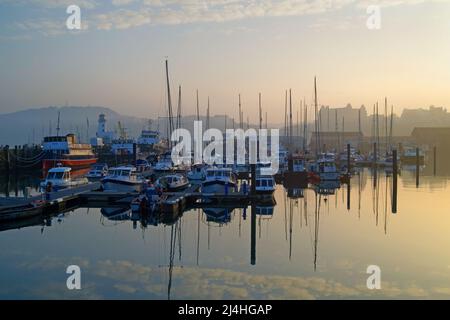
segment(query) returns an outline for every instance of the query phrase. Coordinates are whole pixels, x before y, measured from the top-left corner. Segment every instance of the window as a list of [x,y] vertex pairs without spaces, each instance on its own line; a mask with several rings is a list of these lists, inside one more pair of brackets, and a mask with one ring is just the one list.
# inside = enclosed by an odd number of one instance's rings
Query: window
[[267,180],[262,180],[262,185],[263,187],[267,187]]

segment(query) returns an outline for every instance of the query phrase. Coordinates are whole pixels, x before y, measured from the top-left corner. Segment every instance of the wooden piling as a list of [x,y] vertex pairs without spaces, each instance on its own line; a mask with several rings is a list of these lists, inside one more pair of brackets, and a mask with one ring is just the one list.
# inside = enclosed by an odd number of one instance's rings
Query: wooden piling
[[5,169],[8,174],[9,174],[10,170],[10,159],[9,150],[9,146],[5,146],[4,150],[5,158]]
[[419,148],[416,148],[416,186],[418,189],[419,185],[419,181],[420,169],[420,159]]
[[347,210],[350,211],[351,207],[351,189],[350,180],[349,178],[347,185]]
[[436,176],[436,172],[437,172],[436,170],[437,166],[436,168],[437,162],[437,148],[438,147],[434,146],[433,151],[433,175]]
[[394,149],[392,152],[393,158],[393,183],[392,202],[392,213],[397,213],[397,183],[398,171],[397,154],[397,150]]
[[252,201],[251,208],[251,260],[250,258],[251,265],[255,265],[256,263],[256,206],[254,201]]
[[18,169],[18,146],[16,145],[14,149],[14,170],[16,179],[17,181]]
[[256,164],[251,164],[251,195],[255,195],[256,193]]
[[350,178],[351,167],[350,169],[351,164],[350,149],[350,144],[347,144],[347,173]]

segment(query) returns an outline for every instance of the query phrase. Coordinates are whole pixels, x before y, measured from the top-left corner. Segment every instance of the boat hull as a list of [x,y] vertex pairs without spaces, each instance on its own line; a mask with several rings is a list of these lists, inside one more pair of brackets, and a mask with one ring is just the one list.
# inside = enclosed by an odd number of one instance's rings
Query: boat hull
[[97,158],[87,158],[85,159],[44,159],[43,162],[43,170],[46,171],[60,164],[64,167],[69,167],[73,169],[79,169],[88,168],[97,162]]
[[202,192],[211,193],[225,193],[227,188],[228,192],[233,192],[236,188],[236,184],[234,183],[219,181],[207,181],[202,184]]
[[143,189],[143,183],[141,182],[132,182],[124,181],[109,179],[103,179],[102,182],[103,189],[106,191],[127,192],[141,192]]

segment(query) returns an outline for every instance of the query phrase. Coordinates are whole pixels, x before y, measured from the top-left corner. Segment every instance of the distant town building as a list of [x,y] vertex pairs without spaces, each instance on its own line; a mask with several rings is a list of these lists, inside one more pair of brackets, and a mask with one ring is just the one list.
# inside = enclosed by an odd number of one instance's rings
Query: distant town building
[[413,129],[413,130],[411,135],[417,146],[438,146],[443,144],[447,144],[450,140],[450,127],[417,127]]
[[[318,139],[321,146],[321,150],[326,151],[334,150],[340,152],[338,151],[343,151],[347,144],[351,144],[351,147],[358,150],[364,138],[363,134],[360,132],[348,131],[350,132],[337,132],[334,131],[330,132],[321,132]],[[316,134],[313,132],[310,138],[309,149],[312,150],[316,150]]]

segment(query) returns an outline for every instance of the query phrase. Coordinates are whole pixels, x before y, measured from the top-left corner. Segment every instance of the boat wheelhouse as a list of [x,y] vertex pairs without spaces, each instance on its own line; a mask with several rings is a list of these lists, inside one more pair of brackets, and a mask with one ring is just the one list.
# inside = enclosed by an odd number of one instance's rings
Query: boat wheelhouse
[[102,179],[102,185],[104,190],[111,191],[136,192],[140,192],[143,188],[143,186],[146,180],[138,176],[137,173],[136,168],[132,166],[123,166],[119,167],[111,168],[108,172],[107,176]]
[[50,184],[53,190],[61,189],[87,184],[88,180],[85,178],[72,179],[71,173],[72,169],[68,167],[56,167],[49,170],[45,180],[41,182],[41,188],[45,188]]
[[221,168],[213,167],[206,170],[206,176],[205,180],[202,184],[202,192],[219,193],[224,193],[234,191],[237,187],[237,180],[236,176],[233,171],[229,168]]
[[73,169],[79,169],[88,168],[97,162],[97,159],[92,150],[92,146],[89,144],[82,144],[78,143],[74,134],[69,134],[65,136],[51,136],[45,137],[42,144],[44,153],[45,153],[43,160],[43,169],[45,173],[50,169],[60,164],[64,167],[69,167]]

